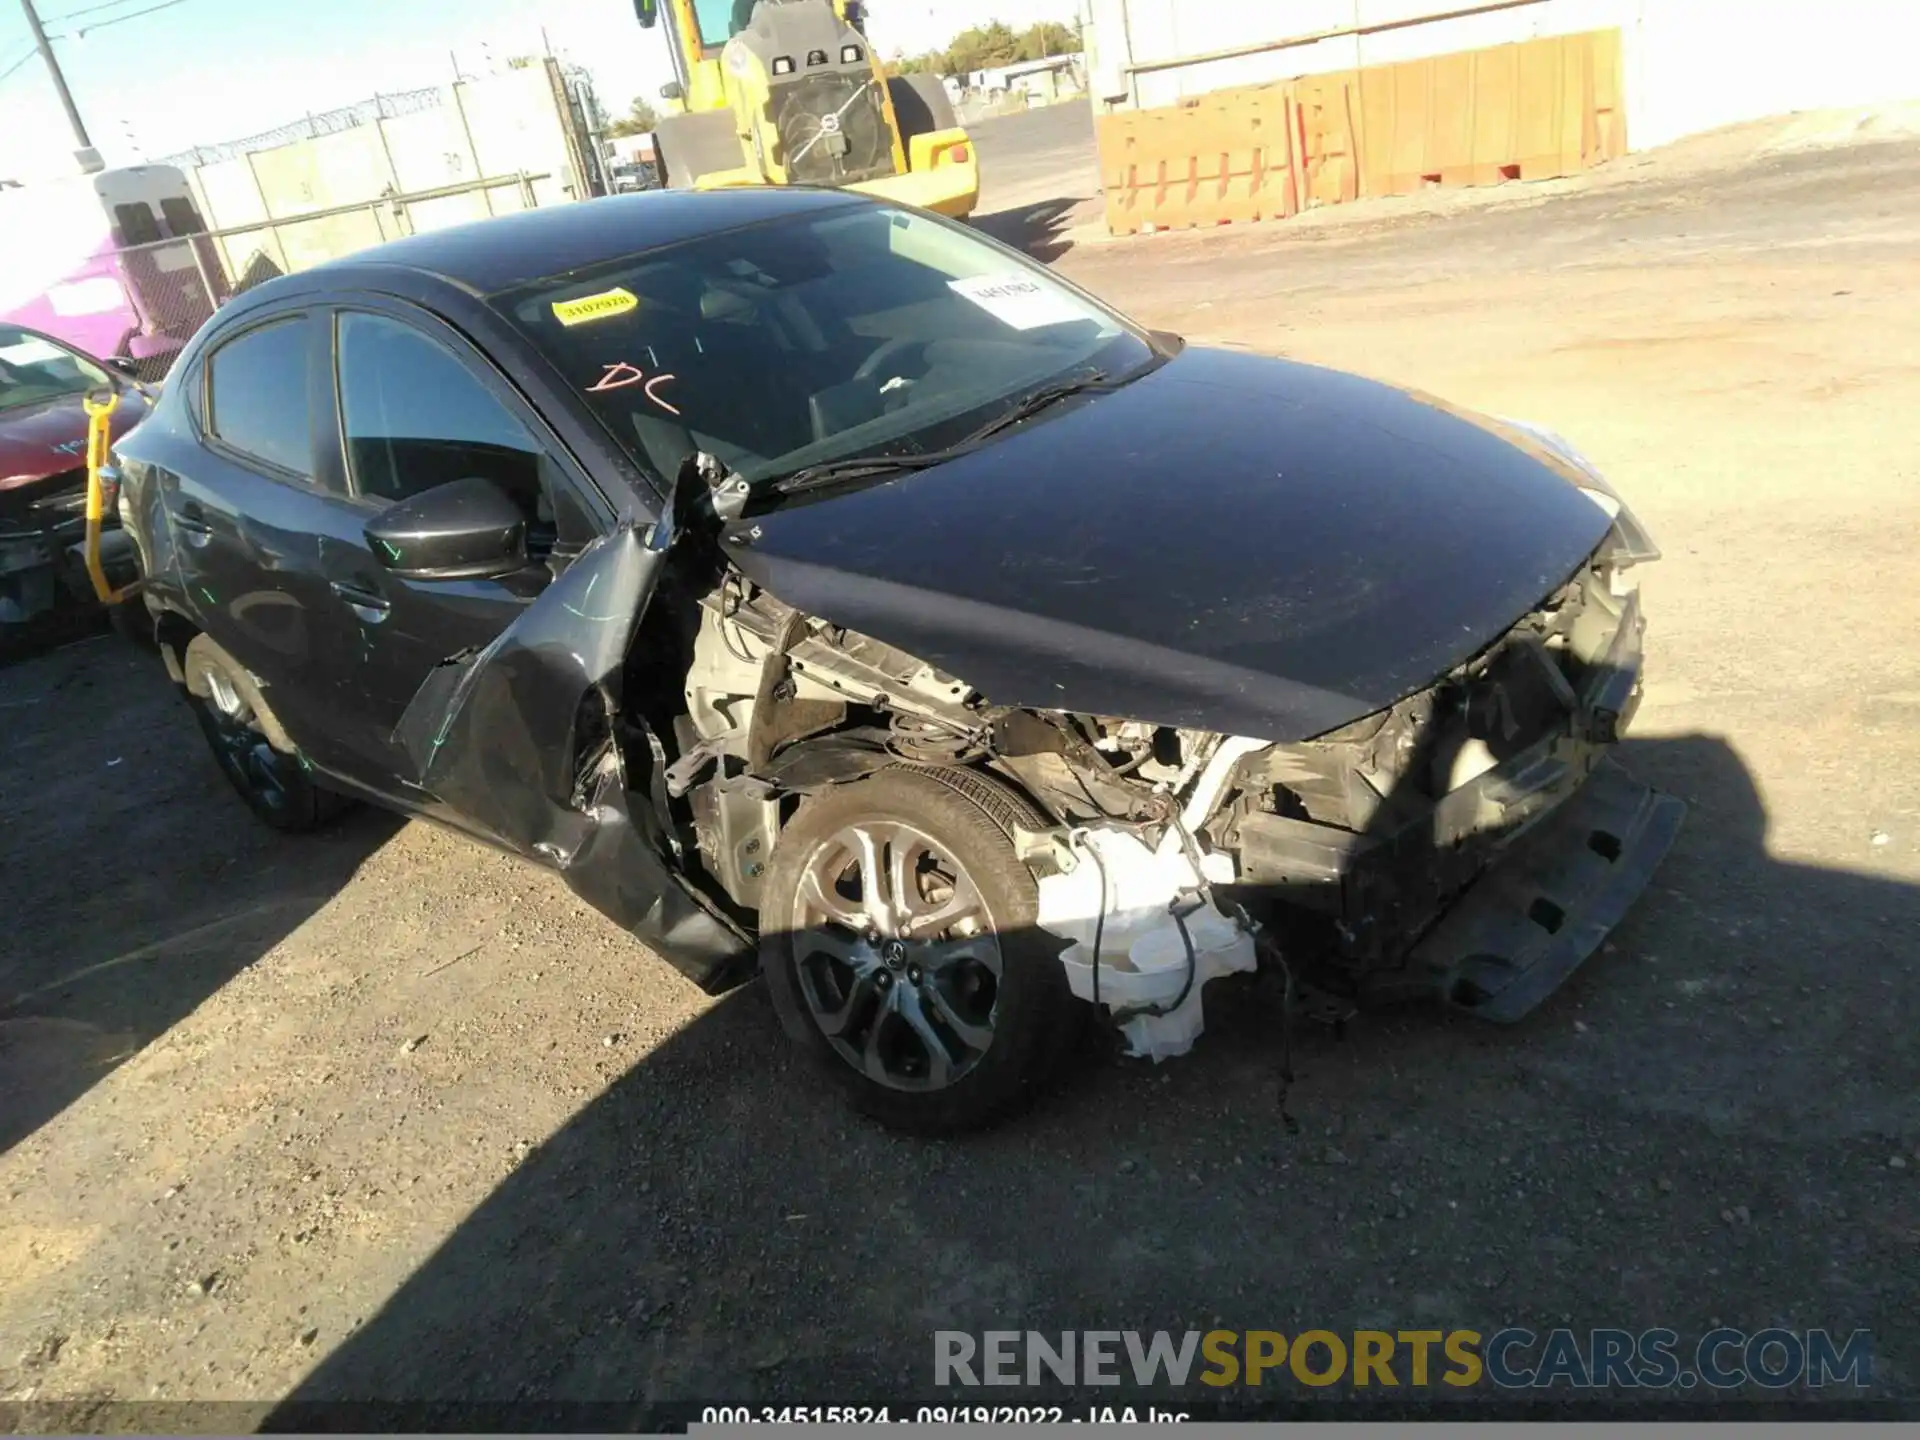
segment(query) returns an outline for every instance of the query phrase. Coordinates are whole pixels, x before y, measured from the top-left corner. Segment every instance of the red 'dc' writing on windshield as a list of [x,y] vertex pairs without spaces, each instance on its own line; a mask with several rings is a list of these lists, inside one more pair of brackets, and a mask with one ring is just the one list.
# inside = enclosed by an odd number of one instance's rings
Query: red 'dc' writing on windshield
[[678,416],[682,412],[661,397],[656,388],[677,378],[674,374],[666,373],[648,378],[643,370],[627,362],[616,362],[604,366],[604,373],[600,380],[588,388],[588,393],[600,393],[640,385],[647,399],[669,413]]

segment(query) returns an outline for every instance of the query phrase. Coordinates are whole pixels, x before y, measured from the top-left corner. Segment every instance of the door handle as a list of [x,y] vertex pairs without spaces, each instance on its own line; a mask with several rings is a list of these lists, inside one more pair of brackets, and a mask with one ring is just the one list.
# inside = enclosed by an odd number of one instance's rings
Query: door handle
[[190,501],[181,505],[173,518],[175,527],[184,534],[189,543],[198,546],[205,545],[212,535],[212,529],[198,503]]
[[385,619],[391,608],[391,601],[377,590],[343,581],[334,581],[329,583],[331,591],[346,603],[363,622],[376,624]]

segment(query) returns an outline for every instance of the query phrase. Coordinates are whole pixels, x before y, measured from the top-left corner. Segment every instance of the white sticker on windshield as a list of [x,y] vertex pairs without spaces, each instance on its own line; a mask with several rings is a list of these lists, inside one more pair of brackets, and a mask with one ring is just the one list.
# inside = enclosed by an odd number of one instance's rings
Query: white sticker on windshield
[[1093,318],[1069,294],[1017,273],[1006,273],[949,280],[950,288],[1013,328],[1023,330]]

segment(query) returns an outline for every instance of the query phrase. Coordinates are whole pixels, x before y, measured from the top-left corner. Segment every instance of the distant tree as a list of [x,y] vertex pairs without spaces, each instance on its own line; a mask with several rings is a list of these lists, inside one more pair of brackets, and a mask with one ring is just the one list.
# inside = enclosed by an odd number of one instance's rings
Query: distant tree
[[1033,25],[1019,36],[1016,47],[1018,60],[1036,60],[1058,55],[1075,54],[1080,48],[1079,38],[1074,27],[1052,21],[1043,21]]
[[613,121],[605,127],[604,134],[609,138],[619,138],[652,132],[658,126],[658,116],[651,104],[642,97],[636,97],[631,103],[628,114]]
[[529,54],[510,56],[506,62],[509,69],[518,70],[534,67],[540,63],[540,57]]
[[953,38],[946,51],[947,66],[951,72],[963,74],[1013,63],[1019,56],[1019,39],[1008,25],[998,19],[981,26],[972,27]]
[[1078,53],[1082,47],[1078,23],[1071,26],[1057,22],[1039,22],[1018,33],[997,19],[956,34],[946,47],[911,56],[897,50],[884,64],[888,74],[928,73],[963,78],[979,70],[991,69],[1021,61]]

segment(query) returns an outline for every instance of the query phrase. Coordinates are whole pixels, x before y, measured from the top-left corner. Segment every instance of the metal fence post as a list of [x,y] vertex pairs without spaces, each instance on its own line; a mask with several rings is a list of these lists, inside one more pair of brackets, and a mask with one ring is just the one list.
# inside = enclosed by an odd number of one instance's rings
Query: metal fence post
[[220,301],[208,272],[205,258],[201,251],[200,236],[188,236],[187,242],[206,297],[209,314],[219,309]]

